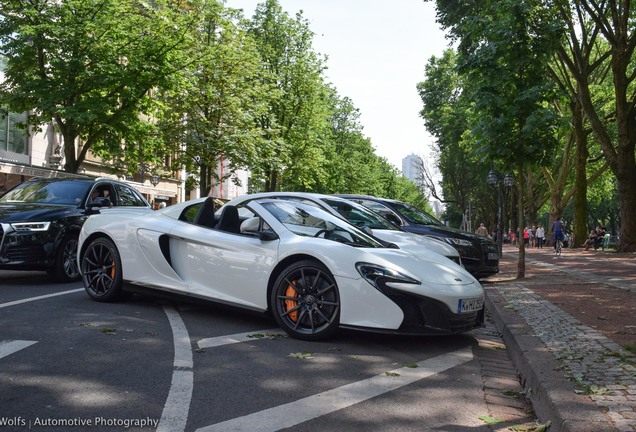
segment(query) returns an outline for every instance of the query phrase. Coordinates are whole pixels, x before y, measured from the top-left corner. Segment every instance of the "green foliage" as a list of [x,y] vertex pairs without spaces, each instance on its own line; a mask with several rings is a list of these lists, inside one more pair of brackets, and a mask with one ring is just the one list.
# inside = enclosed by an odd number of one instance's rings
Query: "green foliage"
[[[0,86],[0,101],[14,112],[31,111],[30,123],[36,127],[54,120],[64,139],[65,171],[76,172],[87,151],[99,142],[105,151],[120,152],[121,141],[140,131],[143,114],[152,115],[154,100],[148,95],[154,87],[171,85],[170,76],[185,66],[188,59],[183,56],[181,50],[193,18],[197,16],[196,3],[191,3],[175,9],[173,3],[161,0],[152,3],[140,4],[122,0],[73,0],[61,2],[24,2],[9,0],[3,2],[3,18],[0,22],[0,45],[6,58],[5,80]],[[83,144],[80,151],[76,153],[75,142],[79,137]]]
[[[200,166],[200,184],[203,196],[209,191],[213,178],[217,181],[227,178],[237,169],[248,167],[258,159],[259,153],[256,149],[266,144],[261,137],[261,131],[256,124],[256,118],[267,110],[268,95],[272,89],[262,85],[259,79],[261,64],[256,48],[244,29],[235,24],[241,17],[238,12],[223,8],[220,3],[206,3],[200,21],[192,32],[189,58],[197,59],[187,68],[180,72],[180,86],[162,91],[159,96],[164,108],[158,117],[158,124],[161,130],[166,150],[176,156],[173,162],[176,170],[183,165],[190,173],[198,169],[194,162],[196,156]],[[212,168],[222,161],[227,165],[222,176]]]
[[[385,159],[377,156],[370,140],[362,134],[358,111],[351,100],[342,97],[324,80],[325,58],[311,47],[314,35],[301,12],[291,17],[276,0],[267,0],[258,6],[251,20],[219,1],[192,0],[183,4],[160,0],[148,4],[121,0],[77,0],[23,3],[16,0],[3,1],[0,37],[6,80],[0,84],[0,103],[15,112],[33,112],[29,120],[33,126],[52,123],[63,137],[65,170],[76,173],[89,151],[102,159],[113,172],[128,174],[157,172],[163,174],[184,169],[189,173],[186,189],[200,188],[203,195],[209,191],[214,181],[222,180],[239,168],[251,170],[250,190],[289,190],[372,194],[404,200],[427,209],[426,196]],[[224,174],[214,171],[221,159],[226,163]]]
[[261,59],[263,71],[261,78],[263,85],[271,86],[277,90],[267,101],[268,110],[257,120],[269,144],[263,157],[252,168],[255,179],[260,178],[266,190],[292,189],[297,190],[315,190],[316,186],[326,175],[322,167],[324,156],[320,138],[328,126],[327,93],[322,74],[324,68],[322,58],[312,50],[313,33],[309,28],[308,23],[299,12],[294,19],[275,0],[267,0],[257,7],[255,14],[249,25],[249,33],[254,40]]
[[441,185],[448,218],[455,227],[460,225],[464,209],[468,208],[469,203],[477,207],[475,217],[492,226],[492,216],[493,195],[485,181],[490,166],[483,163],[483,156],[478,151],[474,141],[474,137],[469,131],[472,120],[471,107],[475,104],[471,101],[476,96],[469,93],[470,89],[466,87],[465,78],[457,70],[457,54],[452,50],[446,50],[441,58],[431,57],[425,69],[426,79],[416,86],[424,106],[420,114],[424,118],[426,126],[436,139],[438,154],[437,167],[443,178]]

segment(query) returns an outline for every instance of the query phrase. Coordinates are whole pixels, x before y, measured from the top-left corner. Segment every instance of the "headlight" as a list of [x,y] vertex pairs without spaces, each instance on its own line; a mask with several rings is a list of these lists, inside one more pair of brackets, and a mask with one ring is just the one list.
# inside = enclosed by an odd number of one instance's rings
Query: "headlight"
[[392,282],[414,284],[421,284],[421,282],[397,271],[386,267],[375,264],[361,262],[356,264],[356,268],[360,275],[372,285],[377,288],[379,279],[384,279],[384,282]]
[[21,232],[27,232],[44,231],[48,230],[51,222],[20,222],[18,223],[10,223],[11,227],[16,231]]
[[464,246],[465,247],[470,247],[473,245],[471,241],[462,239],[452,238],[447,237],[443,239],[445,240],[445,241],[452,245]]

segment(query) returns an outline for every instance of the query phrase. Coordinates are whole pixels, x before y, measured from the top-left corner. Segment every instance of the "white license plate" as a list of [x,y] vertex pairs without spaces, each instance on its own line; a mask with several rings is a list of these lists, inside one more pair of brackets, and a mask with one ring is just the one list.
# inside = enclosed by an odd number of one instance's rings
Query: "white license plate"
[[480,298],[460,299],[458,305],[458,310],[460,313],[467,312],[477,311],[482,309],[484,300],[481,296]]
[[488,253],[488,260],[498,260],[499,258],[499,254],[497,253]]

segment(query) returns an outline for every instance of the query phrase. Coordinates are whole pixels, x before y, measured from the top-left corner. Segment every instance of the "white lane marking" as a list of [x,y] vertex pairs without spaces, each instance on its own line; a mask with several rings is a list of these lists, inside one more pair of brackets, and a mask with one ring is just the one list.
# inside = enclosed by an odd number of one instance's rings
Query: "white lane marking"
[[38,342],[37,341],[17,340],[11,341],[0,341],[0,358],[8,356],[20,350],[28,347]]
[[290,403],[198,429],[196,432],[227,432],[232,431],[269,432],[288,428],[296,425],[367,400],[377,396],[439,373],[472,360],[472,348],[467,348],[419,362],[417,368],[404,367],[360,381],[346,385]]
[[170,306],[163,305],[163,309],[168,318],[172,330],[174,343],[174,367],[171,385],[161,418],[157,427],[156,432],[181,432],[185,430],[193,391],[193,364],[192,349],[188,332],[186,327],[178,312]]
[[230,344],[239,343],[264,339],[274,336],[283,336],[287,334],[278,329],[269,329],[267,330],[255,331],[238,334],[221,336],[217,337],[203,339],[198,342],[198,347],[202,349],[216,347]]
[[84,291],[84,287],[79,289],[76,289],[45,295],[34,297],[14,301],[5,303],[0,303],[0,309],[21,304],[30,302],[49,298],[64,295],[75,293],[82,291]]

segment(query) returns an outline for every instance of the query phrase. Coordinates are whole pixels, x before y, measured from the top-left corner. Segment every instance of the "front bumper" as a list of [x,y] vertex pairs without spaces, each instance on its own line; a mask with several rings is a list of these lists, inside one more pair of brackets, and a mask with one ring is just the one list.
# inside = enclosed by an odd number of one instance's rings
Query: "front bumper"
[[384,293],[401,308],[404,314],[404,320],[398,330],[399,333],[406,334],[431,335],[444,335],[462,333],[484,325],[484,308],[477,311],[462,313],[453,313],[446,304],[437,300],[430,298],[388,289]]
[[48,232],[33,233],[9,232],[5,232],[0,226],[0,269],[11,270],[45,270],[52,266],[54,241]]
[[481,245],[481,249],[458,246],[457,249],[460,254],[464,268],[477,279],[490,276],[499,273],[499,252],[496,244],[484,244]]
[[438,300],[418,294],[409,293],[389,287],[384,284],[379,284],[378,290],[402,311],[403,319],[397,328],[373,328],[362,326],[343,325],[340,327],[375,333],[430,336],[439,335],[451,335],[466,332],[482,326],[484,322],[484,307],[476,311],[460,313],[455,313],[444,303]]

